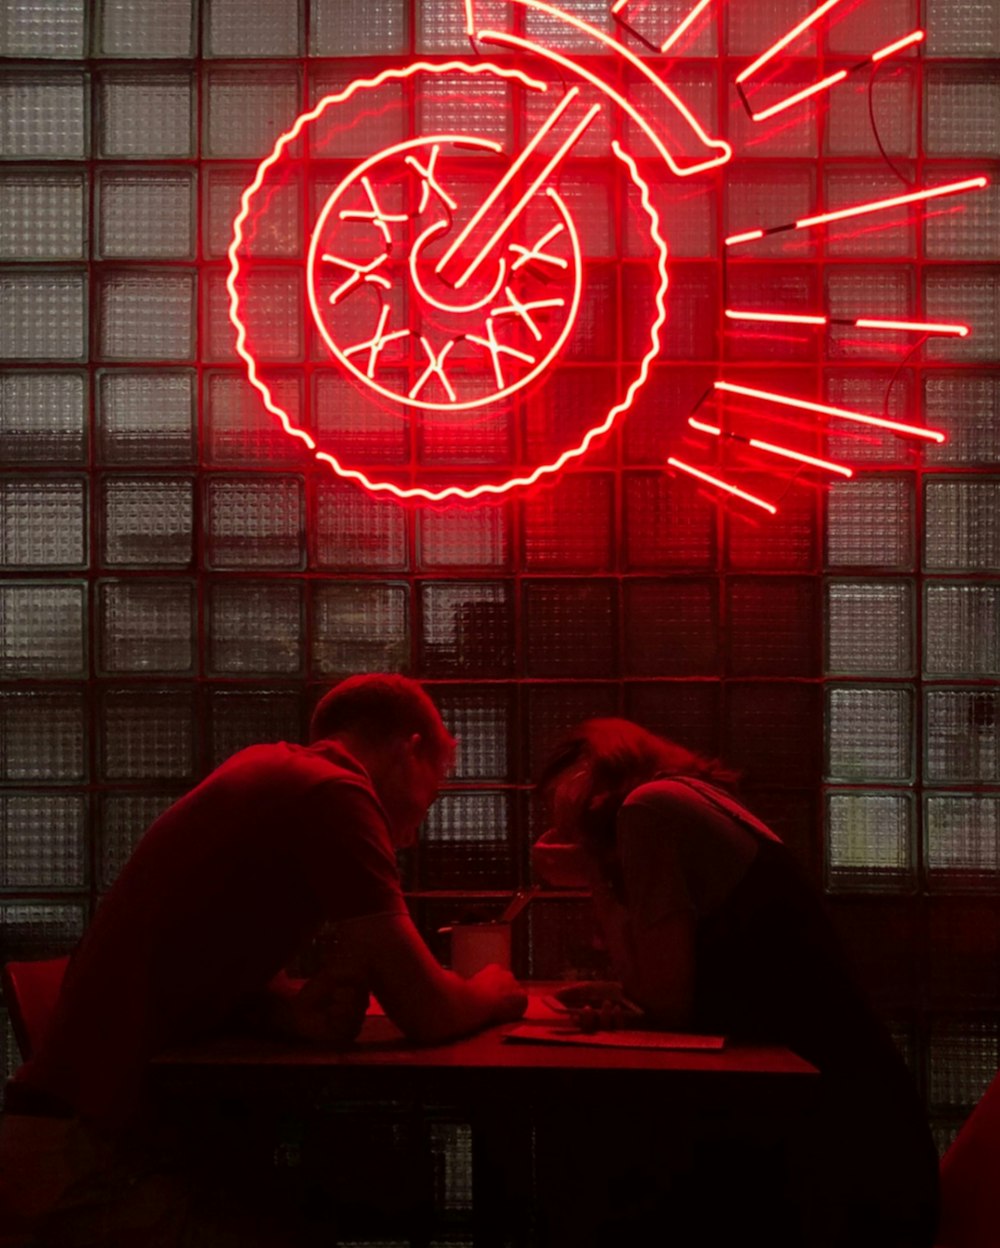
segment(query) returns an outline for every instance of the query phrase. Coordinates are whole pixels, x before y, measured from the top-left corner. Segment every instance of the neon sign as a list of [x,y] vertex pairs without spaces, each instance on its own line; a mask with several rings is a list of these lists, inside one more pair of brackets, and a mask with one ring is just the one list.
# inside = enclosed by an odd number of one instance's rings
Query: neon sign
[[[237,351],[264,406],[317,460],[380,497],[429,503],[496,498],[545,480],[580,458],[629,411],[660,353],[669,300],[667,230],[651,182],[712,177],[733,155],[728,142],[713,136],[664,78],[670,62],[632,52],[628,33],[657,55],[676,52],[706,14],[712,0],[694,0],[687,14],[653,43],[628,25],[629,0],[613,0],[608,14],[620,28],[615,36],[542,0],[491,0],[491,23],[480,19],[476,0],[461,2],[474,59],[421,60],[358,79],[322,98],[283,132],[242,195],[229,250],[228,297]],[[645,250],[645,321],[629,360],[616,359],[617,394],[561,437],[524,438],[545,450],[513,454],[516,469],[433,478],[414,449],[426,432],[545,419],[544,392],[578,361],[588,339],[582,327],[598,292],[569,180],[595,150],[627,186]],[[308,240],[303,261],[310,376],[325,373],[344,381],[373,414],[372,428],[399,421],[411,450],[404,468],[353,459],[334,433],[306,425],[279,401],[282,360],[268,353],[268,314],[254,298],[254,278],[269,267],[265,250],[258,250],[278,188],[305,168],[309,179]],[[922,427],[718,379],[706,395],[721,405],[715,424],[691,414],[689,429],[802,468],[848,477],[850,468],[726,425],[725,402],[748,402],[765,420],[772,408],[796,409],[822,426],[831,421],[877,426],[901,437],[936,442],[944,435]],[[733,85],[753,120],[762,121],[821,95],[863,66],[873,67],[924,40],[922,29],[903,35],[852,65],[754,111],[744,90],[842,0],[826,0],[741,70]],[[977,176],[725,236],[722,261],[738,245],[981,189],[988,179]],[[726,308],[726,324],[848,325],[869,332],[966,337],[968,325],[875,316],[839,318],[808,310]],[[666,451],[663,462],[725,494],[773,512],[773,505]],[[580,60],[525,34],[539,18],[590,54]],[[444,97],[454,103],[451,127],[412,124]],[[508,116],[525,118],[516,142],[506,134]],[[615,321],[627,314],[620,280]],[[596,72],[595,52],[618,72]],[[516,57],[516,67],[486,58],[502,53]],[[517,18],[500,29],[497,12]],[[490,114],[481,100],[501,101]]]

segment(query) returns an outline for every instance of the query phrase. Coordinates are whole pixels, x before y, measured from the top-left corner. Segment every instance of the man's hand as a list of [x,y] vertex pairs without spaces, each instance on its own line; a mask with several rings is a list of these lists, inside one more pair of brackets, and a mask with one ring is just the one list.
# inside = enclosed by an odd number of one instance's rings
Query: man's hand
[[484,967],[466,982],[489,1003],[491,1021],[495,1023],[516,1021],[524,1015],[528,1002],[528,995],[511,973],[495,964],[491,964]]
[[286,1000],[283,1011],[283,1030],[290,1036],[320,1045],[345,1048],[356,1038],[364,1021],[369,999],[369,989],[365,977],[356,970],[326,970],[305,983],[298,994]]

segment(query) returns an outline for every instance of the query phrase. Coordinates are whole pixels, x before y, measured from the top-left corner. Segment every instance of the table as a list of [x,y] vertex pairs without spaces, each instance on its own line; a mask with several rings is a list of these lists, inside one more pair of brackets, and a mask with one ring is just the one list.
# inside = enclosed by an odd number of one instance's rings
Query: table
[[[247,1036],[227,1037],[169,1052],[156,1059],[152,1073],[153,1093],[175,1105],[221,1098],[278,1106],[284,1115],[312,1116],[350,1111],[366,1114],[394,1105],[401,1115],[440,1116],[468,1124],[472,1161],[472,1227],[477,1246],[503,1242],[502,1223],[525,1218],[539,1183],[531,1161],[531,1142],[540,1130],[554,1139],[573,1122],[578,1106],[635,1106],[672,1125],[675,1134],[703,1138],[747,1134],[775,1142],[810,1104],[818,1071],[789,1050],[772,1046],[728,1045],[720,1051],[608,1049],[508,1043],[503,1037],[514,1026],[498,1027],[447,1044],[419,1047],[408,1044],[385,1015],[372,1011],[354,1048],[338,1052]],[[433,1217],[424,1194],[409,1211],[411,1242],[431,1242]],[[544,1024],[554,1018],[541,999],[554,985],[530,985],[528,1019]]]

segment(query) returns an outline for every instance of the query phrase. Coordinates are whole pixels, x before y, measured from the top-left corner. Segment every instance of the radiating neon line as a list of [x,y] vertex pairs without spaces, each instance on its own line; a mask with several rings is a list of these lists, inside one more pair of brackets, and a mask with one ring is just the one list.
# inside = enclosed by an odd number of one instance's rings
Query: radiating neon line
[[615,0],[611,10],[611,14],[614,15],[618,13],[627,6],[630,0]]
[[554,266],[565,270],[568,266],[568,262],[563,258],[551,255],[544,251],[544,247],[564,230],[564,226],[560,223],[556,224],[540,239],[529,248],[517,243],[509,244],[508,250],[520,253],[519,258],[511,265],[511,271],[515,272],[525,264],[536,259],[540,262],[549,263]]
[[917,29],[906,36],[880,49],[871,55],[870,61],[877,63],[884,59],[909,46],[922,42],[926,37],[926,32],[921,29]]
[[848,208],[819,214],[797,220],[794,225],[795,229],[810,228],[814,226],[852,217],[885,210],[897,206],[924,201],[973,189],[981,189],[988,185],[988,180],[984,175],[969,179],[926,189],[906,195],[889,197],[883,200],[871,201]]
[[777,508],[772,504],[731,484],[683,462],[671,456],[667,459],[667,464],[728,493],[759,507],[773,515],[777,514]]
[[835,417],[853,422],[889,429],[897,433],[941,443],[945,442],[945,435],[937,431],[893,421],[886,418],[870,416],[850,410],[810,402],[788,395],[760,390],[718,380],[714,385],[715,390],[758,399],[778,405]]
[[939,334],[966,337],[970,331],[969,326],[956,323],[917,322],[864,318],[860,318],[852,322],[855,327],[865,329],[895,330],[928,334]]
[[521,151],[515,160],[482,202],[462,229],[451,242],[436,266],[436,270],[439,274],[515,177],[525,162],[533,153],[580,93],[579,87],[573,87],[562,98]]
[[582,135],[603,107],[599,104],[594,104],[579,122],[561,146],[532,181],[517,202],[455,283],[456,289],[461,289],[470,279],[496,244],[500,240],[527,205],[544,182]]
[[928,334],[939,334],[966,337],[970,331],[969,326],[957,323],[924,322],[869,318],[840,318],[817,315],[794,314],[781,312],[726,309],[725,316],[733,320],[783,324],[798,324],[824,326],[829,325],[846,325],[861,329],[890,330]]
[[841,0],[826,0],[821,5],[796,26],[773,44],[750,65],[743,70],[736,78],[737,83],[743,82],[775,56],[779,52],[806,30],[837,4]]
[[[638,392],[647,381],[652,362],[659,354],[661,346],[660,333],[666,321],[666,293],[668,288],[667,247],[660,231],[660,216],[652,201],[648,185],[640,174],[636,161],[613,139],[612,151],[629,169],[630,176],[639,188],[641,208],[649,217],[650,235],[657,250],[657,270],[659,282],[654,298],[656,315],[650,328],[650,344],[641,361],[637,375],[630,384],[623,399],[610,409],[602,422],[588,430],[578,445],[560,454],[555,461],[539,466],[527,475],[511,478],[499,484],[486,483],[473,487],[449,486],[436,491],[421,487],[402,487],[387,481],[373,481],[361,470],[348,468],[327,451],[316,451],[315,458],[326,462],[341,478],[353,480],[374,494],[387,494],[400,500],[418,498],[431,502],[440,502],[454,497],[469,501],[482,496],[501,496],[514,489],[530,487],[546,476],[559,472],[565,464],[585,454],[594,440],[610,431],[618,417],[630,409]],[[548,193],[556,198],[556,193],[550,188]]]
[[848,70],[841,70],[801,90],[758,112],[751,112],[751,120],[758,121],[764,120],[781,112],[810,97],[828,89],[848,76]]
[[606,82],[583,65],[553,50],[506,32],[487,30],[480,31],[478,37],[483,41],[496,43],[543,57],[590,82],[627,114],[651,141],[661,157],[676,176],[685,177],[717,167],[732,159],[732,148],[728,142],[710,138],[692,112],[666,84],[650,70],[647,64],[627,48],[599,30],[538,0],[512,0],[527,7],[539,10],[566,22],[608,46],[612,51],[633,65],[677,110],[702,142],[719,153],[711,158],[688,166],[678,164],[644,114],[638,111],[629,101]]
[[[695,6],[661,45],[660,51],[665,54],[683,35],[708,5],[712,0],[699,0]],[[612,9],[613,14],[618,11],[617,6]]]
[[299,439],[311,450],[316,451],[316,442],[308,433],[293,424],[287,412],[274,402],[269,385],[260,378],[255,357],[246,347],[247,331],[240,315],[240,297],[236,284],[241,269],[239,250],[244,241],[243,229],[250,212],[250,203],[261,187],[268,172],[281,158],[285,148],[296,139],[304,127],[319,118],[331,105],[343,102],[361,89],[377,87],[392,79],[403,79],[421,70],[436,75],[460,70],[472,74],[492,73],[504,78],[517,80],[527,87],[544,92],[548,90],[548,83],[530,77],[518,69],[501,67],[487,61],[470,64],[457,61],[449,61],[441,63],[416,62],[402,69],[387,69],[370,79],[355,79],[344,91],[324,97],[310,110],[300,115],[290,129],[279,136],[271,152],[258,166],[252,181],[241,194],[239,212],[234,220],[233,237],[227,250],[230,267],[226,282],[229,299],[229,317],[236,331],[235,349],[247,368],[248,380],[260,395],[265,409],[278,418],[286,434]]
[[973,178],[930,188],[904,195],[890,197],[800,219],[793,223],[751,231],[727,237],[724,243],[729,246],[780,232],[810,228],[835,221],[878,212],[894,207],[933,199],[975,189],[981,189],[990,184],[986,176],[980,175]]
[[816,325],[825,325],[829,322],[827,316],[798,314],[765,312],[725,309],[725,316],[730,319],[745,321]]
[[[853,477],[854,473],[849,467],[806,454],[790,448],[731,432],[725,435],[746,444],[753,448],[782,457],[796,460],[808,465],[849,478]],[[720,438],[723,433],[722,429],[691,417],[688,422],[691,427]]]

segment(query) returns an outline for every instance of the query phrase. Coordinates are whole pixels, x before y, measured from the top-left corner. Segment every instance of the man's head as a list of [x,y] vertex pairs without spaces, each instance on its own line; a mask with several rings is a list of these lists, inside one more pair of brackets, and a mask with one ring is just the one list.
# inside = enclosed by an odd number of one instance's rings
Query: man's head
[[398,849],[411,843],[451,764],[455,746],[433,702],[417,682],[397,674],[365,674],[346,679],[326,693],[314,709],[310,727],[310,741],[337,740],[346,745],[365,766],[389,818],[392,840]]

